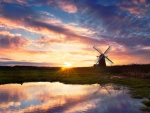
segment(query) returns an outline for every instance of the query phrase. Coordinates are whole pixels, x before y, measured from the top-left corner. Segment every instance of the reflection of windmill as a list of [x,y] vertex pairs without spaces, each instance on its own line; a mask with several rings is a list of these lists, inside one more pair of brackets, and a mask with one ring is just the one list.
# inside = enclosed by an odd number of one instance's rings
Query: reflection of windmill
[[111,91],[110,93],[109,88],[108,90],[106,86],[105,88],[105,84],[98,84],[101,86],[92,94],[95,95],[99,92],[100,89],[104,88],[107,92],[110,96],[111,95]]
[[106,64],[105,59],[107,59],[110,63],[114,64],[113,63],[106,55],[110,49],[111,46],[110,45],[104,53],[103,53],[99,50],[101,49],[99,49],[95,46],[92,47],[100,53],[100,54],[101,55],[97,56],[97,60],[95,64],[94,65],[94,66],[105,67],[106,67]]

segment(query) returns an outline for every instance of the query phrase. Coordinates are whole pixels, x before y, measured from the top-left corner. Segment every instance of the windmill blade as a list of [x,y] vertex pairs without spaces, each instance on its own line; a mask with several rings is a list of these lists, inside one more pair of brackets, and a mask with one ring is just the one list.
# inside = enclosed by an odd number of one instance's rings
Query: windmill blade
[[102,88],[106,90],[109,95],[111,95],[111,92],[108,90],[110,89],[108,89],[104,86],[100,84],[99,88],[93,93],[93,95],[97,95]]
[[105,54],[107,54],[109,49],[112,47],[110,45],[104,53]]
[[102,89],[103,87],[107,92],[110,96],[111,94],[111,92],[104,86],[106,85],[101,85],[100,83]]
[[106,55],[105,58],[113,64],[114,64]]
[[95,46],[92,47],[96,50],[101,54],[103,54],[100,49],[99,49]]
[[102,55],[98,56],[97,55],[97,60],[95,64],[98,64],[102,57],[100,56]]
[[98,94],[99,90],[103,87],[100,86],[99,87],[93,94],[94,95]]
[[99,60],[99,56],[97,56],[96,61],[95,59],[94,63],[97,64]]
[[107,91],[110,96],[111,94],[111,93],[104,85],[105,90]]
[[102,55],[101,54],[98,58],[96,65],[97,64],[98,64],[101,59],[102,59]]
[[112,66],[114,64],[111,62],[106,58],[105,57],[105,61],[106,61],[108,65]]

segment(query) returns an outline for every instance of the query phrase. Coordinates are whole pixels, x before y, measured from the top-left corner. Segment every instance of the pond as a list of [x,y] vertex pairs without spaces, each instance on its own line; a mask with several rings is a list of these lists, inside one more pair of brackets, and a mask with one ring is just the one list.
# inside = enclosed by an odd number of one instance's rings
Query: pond
[[49,83],[51,82],[37,82],[35,83],[25,83],[21,85],[22,84],[12,84],[0,85],[0,113],[4,113],[8,112],[15,113],[21,112],[42,113],[79,113],[83,112],[90,113],[138,113],[142,112],[138,108],[145,106],[140,102],[143,100],[137,99],[133,99],[129,93],[128,95],[128,89],[124,87],[111,84],[102,85],[98,84],[86,85],[70,85],[57,82]]

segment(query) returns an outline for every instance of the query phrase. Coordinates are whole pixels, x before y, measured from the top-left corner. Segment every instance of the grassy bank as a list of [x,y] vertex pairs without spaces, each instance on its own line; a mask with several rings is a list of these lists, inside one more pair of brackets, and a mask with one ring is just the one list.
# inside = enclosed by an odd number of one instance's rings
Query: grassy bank
[[148,65],[132,65],[130,66],[118,66],[108,67],[104,69],[95,68],[91,67],[81,68],[72,68],[68,69],[60,68],[56,68],[36,67],[25,67],[27,66],[22,67],[18,66],[12,67],[0,67],[0,84],[13,83],[15,83],[32,82],[47,81],[52,82],[57,81],[62,82],[68,84],[91,84],[98,83],[102,84],[109,83],[113,83],[129,87],[132,97],[137,98],[142,98],[146,97],[148,99],[142,102],[148,107],[142,108],[142,110],[150,111],[150,73],[150,66]]

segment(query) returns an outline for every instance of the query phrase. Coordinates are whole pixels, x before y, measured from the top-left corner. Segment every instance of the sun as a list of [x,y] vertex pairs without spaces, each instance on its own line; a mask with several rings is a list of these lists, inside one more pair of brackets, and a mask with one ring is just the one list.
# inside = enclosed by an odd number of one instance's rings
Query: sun
[[67,68],[71,68],[72,66],[72,64],[68,62],[64,62],[64,67]]

